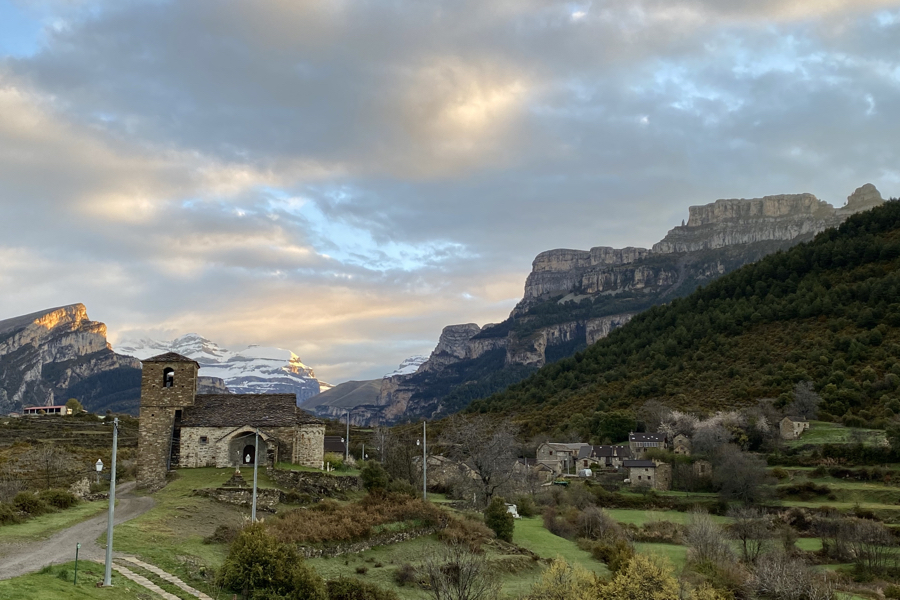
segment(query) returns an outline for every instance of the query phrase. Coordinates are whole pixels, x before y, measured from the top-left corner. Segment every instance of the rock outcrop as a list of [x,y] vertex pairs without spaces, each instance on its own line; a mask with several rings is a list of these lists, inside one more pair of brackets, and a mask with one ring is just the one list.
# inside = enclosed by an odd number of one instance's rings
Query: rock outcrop
[[[590,250],[559,249],[542,252],[536,257],[525,285],[523,298],[504,323],[482,327],[472,323],[445,327],[431,357],[414,373],[384,379],[372,418],[385,422],[429,416],[463,407],[445,400],[460,390],[474,390],[469,394],[455,394],[457,403],[474,394],[486,395],[507,385],[517,372],[521,375],[596,342],[646,308],[687,294],[704,283],[768,254],[807,240],[826,228],[838,225],[850,215],[879,205],[884,201],[875,186],[867,184],[851,193],[845,206],[837,209],[810,194],[778,195],[755,199],[728,199],[690,208],[687,222],[670,230],[667,235],[650,249],[597,247]],[[503,369],[509,370],[509,377],[496,376]]]
[[[135,391],[129,382],[136,378],[138,387],[140,362],[132,358],[118,355],[111,350],[106,338],[106,326],[102,323],[89,320],[84,304],[73,304],[0,321],[0,413],[20,411],[24,406],[42,406],[63,403],[70,397],[77,397],[87,408],[96,408],[97,392],[112,379],[126,382],[113,392],[127,397],[118,400],[133,401],[136,406],[139,397],[139,386]],[[92,379],[97,383],[92,394],[83,395],[71,391]]]

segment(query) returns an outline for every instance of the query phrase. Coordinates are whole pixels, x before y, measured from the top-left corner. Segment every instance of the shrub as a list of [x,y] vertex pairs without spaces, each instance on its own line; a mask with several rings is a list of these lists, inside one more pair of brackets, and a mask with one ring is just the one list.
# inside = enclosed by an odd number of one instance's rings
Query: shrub
[[203,539],[203,544],[213,544],[217,543],[228,544],[232,543],[236,538],[240,532],[239,528],[229,525],[222,524],[217,526],[213,533],[209,536]]
[[13,500],[13,505],[19,510],[33,516],[45,514],[51,510],[44,501],[37,496],[29,492],[19,492]]
[[679,596],[678,585],[670,567],[659,558],[651,555],[635,555],[626,566],[618,571],[611,581],[599,586],[599,596],[605,600],[627,600],[648,597],[647,590],[652,590],[651,599],[656,600],[678,600]]
[[494,537],[495,533],[483,523],[474,519],[464,516],[460,518],[451,518],[447,527],[441,530],[438,535],[439,539],[444,542],[450,544],[464,544],[468,546],[470,550],[477,553],[481,552],[482,544]]
[[410,482],[402,479],[392,479],[388,485],[387,490],[390,494],[406,496],[412,498],[418,498],[420,494],[420,490],[416,489]]
[[389,494],[385,496],[367,496],[355,503],[341,505],[331,501],[323,501],[307,509],[295,509],[281,514],[268,522],[272,533],[283,543],[313,543],[365,539],[373,533],[373,528],[392,523],[405,523],[417,526],[434,526],[444,521],[446,514],[433,504],[409,497]]
[[17,523],[21,521],[21,518],[16,510],[11,505],[0,503],[0,526]]
[[775,467],[771,472],[772,476],[779,480],[783,480],[788,478],[789,474],[785,468],[779,467]]
[[500,497],[494,497],[484,513],[485,523],[496,534],[497,538],[507,542],[512,542],[514,527],[514,518],[507,508],[504,499]]
[[532,517],[537,516],[539,512],[533,498],[527,495],[523,495],[516,498],[517,512],[523,517]]
[[579,547],[590,552],[593,558],[601,562],[605,563],[611,572],[615,573],[624,568],[635,555],[634,549],[630,543],[622,537],[617,539],[595,542],[584,540],[579,541]]
[[372,584],[355,579],[345,578],[341,578],[327,582],[328,600],[399,600],[397,594],[391,590],[386,590]]
[[368,493],[381,494],[387,490],[389,482],[389,478],[387,473],[379,462],[375,461],[366,461],[360,473],[360,477],[364,488]]
[[548,507],[543,510],[543,524],[545,529],[558,536],[567,539],[574,539],[576,536],[576,527],[564,519],[558,517],[556,509]]
[[418,573],[415,567],[408,563],[406,563],[399,567],[394,574],[394,579],[398,585],[402,587],[409,583],[416,583],[418,580]]
[[294,490],[290,490],[282,494],[282,503],[286,504],[303,505],[313,504],[314,500],[313,497],[307,493],[300,493]]
[[234,541],[220,571],[220,582],[224,587],[233,591],[240,591],[246,596],[251,589],[256,596],[257,591],[292,599],[326,600],[327,596],[324,582],[302,559],[292,545],[282,543],[266,531],[262,523],[255,523],[244,528]]
[[336,471],[342,471],[349,470],[349,466],[345,465],[343,455],[338,453],[330,452],[325,453],[323,458],[324,462],[329,464],[332,469]]
[[900,600],[900,586],[894,585],[887,585],[883,591],[884,597],[889,599],[896,600]]
[[354,569],[357,574],[364,575],[368,572],[368,567],[364,566],[359,566]]
[[68,509],[78,504],[79,500],[75,495],[68,491],[64,490],[45,490],[39,493],[39,498],[49,505],[58,509]]
[[526,598],[528,600],[580,600],[594,597],[594,588],[596,581],[596,577],[585,569],[577,565],[570,565],[562,558],[557,558],[551,564],[541,575],[541,579],[536,582]]

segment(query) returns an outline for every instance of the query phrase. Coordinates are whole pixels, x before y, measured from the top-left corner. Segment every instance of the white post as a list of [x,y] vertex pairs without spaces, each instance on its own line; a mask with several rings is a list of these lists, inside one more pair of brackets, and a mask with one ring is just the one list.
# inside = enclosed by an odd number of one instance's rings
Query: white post
[[427,500],[427,460],[426,449],[427,445],[426,436],[426,421],[423,420],[423,500]]
[[257,427],[256,432],[254,455],[254,463],[253,484],[252,499],[251,522],[256,522],[257,495],[257,476],[258,458],[259,450],[258,446],[259,436],[259,431]]
[[118,418],[114,418],[113,425],[114,430],[111,467],[110,476],[110,485],[108,515],[106,554],[104,582],[104,586],[111,586],[111,573],[112,557],[115,500],[117,445]]

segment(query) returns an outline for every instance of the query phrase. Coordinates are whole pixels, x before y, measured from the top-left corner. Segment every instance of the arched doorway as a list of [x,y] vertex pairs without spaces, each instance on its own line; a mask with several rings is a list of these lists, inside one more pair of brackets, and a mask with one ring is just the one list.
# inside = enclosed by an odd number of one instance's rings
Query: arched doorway
[[242,460],[243,464],[250,465],[254,464],[255,454],[255,446],[251,444],[244,447],[242,454]]

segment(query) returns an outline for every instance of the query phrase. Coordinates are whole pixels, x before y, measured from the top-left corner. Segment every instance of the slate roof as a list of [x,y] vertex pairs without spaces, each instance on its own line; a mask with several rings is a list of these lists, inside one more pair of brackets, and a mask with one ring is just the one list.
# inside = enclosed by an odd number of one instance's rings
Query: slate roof
[[174,352],[169,352],[142,360],[141,363],[154,362],[170,363],[181,362],[185,362],[194,363],[199,369],[199,364],[194,360]]
[[324,452],[345,453],[345,444],[342,440],[341,436],[324,436]]
[[297,424],[323,424],[320,420],[297,408],[295,394],[196,394],[194,406],[184,408],[181,427],[290,427]]
[[580,449],[578,456],[579,459],[590,458],[618,457],[630,457],[630,450],[627,446],[617,445],[594,445],[592,446],[585,446]]
[[637,433],[629,433],[629,441],[640,442],[664,442],[666,439],[666,434]]
[[650,460],[625,460],[622,465],[626,468],[656,468],[657,464]]

